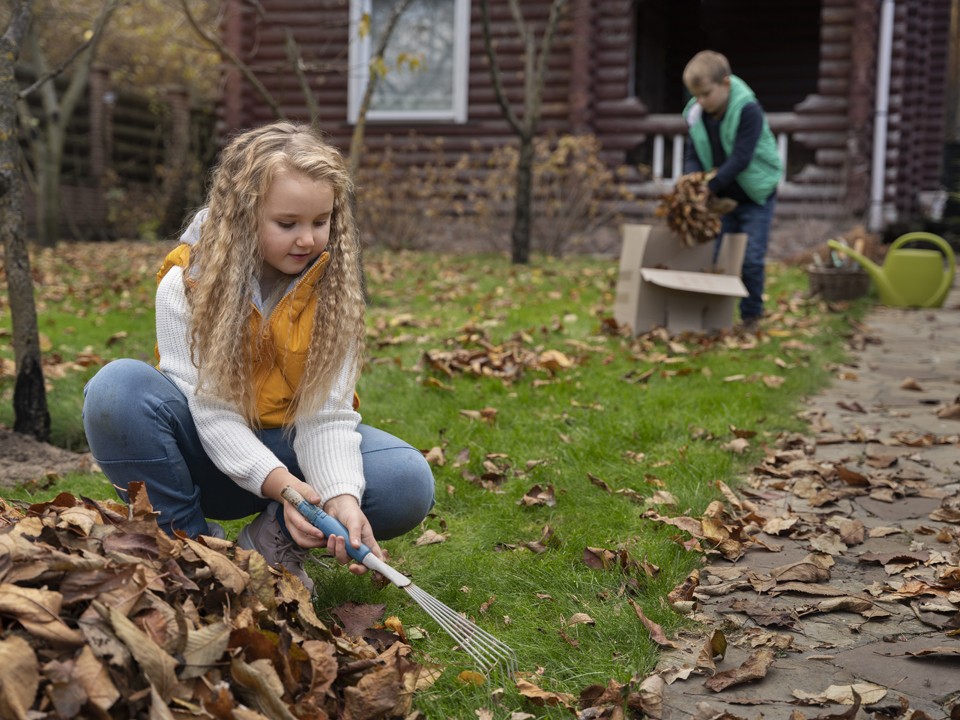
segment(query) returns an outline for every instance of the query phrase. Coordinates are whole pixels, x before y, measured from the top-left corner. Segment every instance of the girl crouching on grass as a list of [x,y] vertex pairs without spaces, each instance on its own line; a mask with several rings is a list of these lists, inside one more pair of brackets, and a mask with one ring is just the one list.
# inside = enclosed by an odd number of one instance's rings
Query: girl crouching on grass
[[[85,388],[84,427],[93,456],[124,499],[129,482],[143,481],[162,528],[169,533],[223,535],[223,529],[205,519],[233,520],[260,513],[239,535],[238,545],[259,551],[272,566],[285,566],[313,590],[303,564],[309,549],[325,546],[343,565],[349,562],[344,543],[365,544],[382,557],[377,541],[405,533],[418,525],[433,505],[434,478],[420,451],[383,431],[361,424],[355,392],[363,355],[364,309],[358,235],[350,206],[351,182],[341,156],[310,126],[279,122],[239,134],[223,150],[214,172],[206,207],[198,213],[159,271],[156,299],[157,367],[135,360],[116,360],[103,367]],[[324,535],[280,497],[287,485],[340,521],[349,530],[349,539]],[[353,573],[365,572],[363,565],[351,564]]]

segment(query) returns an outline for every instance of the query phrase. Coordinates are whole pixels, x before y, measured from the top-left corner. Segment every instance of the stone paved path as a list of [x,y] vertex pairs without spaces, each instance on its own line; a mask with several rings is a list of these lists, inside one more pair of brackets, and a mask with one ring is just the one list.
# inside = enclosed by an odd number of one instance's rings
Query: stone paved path
[[[700,573],[698,616],[709,630],[720,629],[729,643],[724,658],[715,658],[717,673],[738,668],[747,658],[775,657],[764,678],[715,692],[703,685],[708,675],[695,670],[706,636],[681,636],[681,647],[664,653],[656,671],[669,683],[663,686],[663,718],[800,720],[804,718],[925,718],[960,720],[960,442],[960,413],[946,412],[960,394],[960,290],[955,289],[940,310],[912,310],[877,307],[866,318],[861,345],[849,366],[838,369],[833,386],[809,401],[810,434],[806,452],[784,447],[783,456],[768,463],[773,471],[783,470],[785,479],[760,472],[737,494],[764,518],[797,518],[784,532],[759,535],[765,544],[782,547],[779,552],[751,549],[735,563],[718,558]],[[796,694],[824,695],[830,687],[858,687],[866,696],[859,710],[842,702],[801,702]],[[823,580],[786,583],[800,571],[816,571],[823,564]],[[829,610],[840,592],[851,598],[848,610]],[[801,463],[817,471],[795,475]]]

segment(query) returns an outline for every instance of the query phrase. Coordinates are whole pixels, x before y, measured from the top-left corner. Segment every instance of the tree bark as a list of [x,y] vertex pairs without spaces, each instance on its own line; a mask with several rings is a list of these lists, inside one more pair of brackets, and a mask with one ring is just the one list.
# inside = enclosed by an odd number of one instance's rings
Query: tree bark
[[519,154],[515,182],[515,196],[514,219],[511,238],[512,260],[514,264],[529,264],[532,216],[533,167],[535,152],[533,136],[525,136],[520,139]]
[[524,49],[524,110],[522,119],[515,113],[503,88],[500,69],[493,43],[488,0],[482,0],[481,9],[484,44],[489,64],[494,93],[505,119],[519,138],[520,143],[515,182],[516,189],[513,226],[511,234],[513,264],[529,263],[532,222],[534,143],[542,110],[542,98],[550,52],[559,20],[568,0],[552,0],[549,17],[537,52],[534,31],[526,23],[519,0],[509,0],[509,7],[517,29],[517,34]]
[[[31,139],[34,155],[39,160],[36,170],[38,180],[37,207],[37,221],[38,243],[43,246],[54,246],[59,239],[60,217],[60,186],[63,154],[67,127],[86,87],[91,69],[104,29],[120,0],[103,0],[103,4],[94,25],[92,36],[80,52],[74,55],[73,68],[69,83],[62,96],[58,96],[57,90],[51,79],[60,71],[50,72],[34,31],[28,29],[26,38],[30,48],[30,59],[43,82],[34,84],[29,90],[39,87],[43,103],[44,118],[40,126],[43,130],[38,137]],[[27,103],[20,103],[21,112],[27,114]]]
[[17,101],[19,90],[14,71],[32,11],[32,0],[13,0],[11,19],[0,41],[0,224],[11,314],[16,375],[14,395],[15,431],[31,435],[42,441],[50,440],[50,418],[47,406],[41,360],[34,291],[23,223],[22,168],[18,138]]

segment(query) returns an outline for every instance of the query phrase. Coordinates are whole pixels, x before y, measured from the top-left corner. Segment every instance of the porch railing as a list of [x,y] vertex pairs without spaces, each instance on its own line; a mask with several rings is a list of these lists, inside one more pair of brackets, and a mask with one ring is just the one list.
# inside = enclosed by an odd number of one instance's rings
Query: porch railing
[[[646,134],[651,145],[650,164],[652,181],[657,187],[671,186],[683,173],[683,163],[684,145],[687,134],[687,128],[683,119],[676,114],[651,114],[637,122],[637,131]],[[767,117],[772,130],[776,136],[778,152],[784,167],[789,168],[788,150],[791,136],[796,129],[797,116],[793,113],[770,113]],[[788,180],[786,172],[780,183],[781,189]],[[670,143],[669,168],[666,149],[668,141]]]

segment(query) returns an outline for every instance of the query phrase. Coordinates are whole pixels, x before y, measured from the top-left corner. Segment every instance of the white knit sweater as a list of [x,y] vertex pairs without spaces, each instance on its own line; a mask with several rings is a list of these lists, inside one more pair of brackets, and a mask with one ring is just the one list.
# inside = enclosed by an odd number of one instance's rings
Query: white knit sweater
[[[185,395],[204,449],[218,468],[243,488],[262,497],[261,487],[266,477],[273,469],[285,466],[257,437],[234,406],[205,394],[199,397],[196,392],[198,373],[189,349],[189,311],[184,289],[184,269],[177,266],[170,269],[159,284],[156,297],[157,340],[160,357],[159,369],[172,380]],[[337,495],[350,494],[360,501],[364,487],[359,434],[356,429],[361,417],[352,407],[353,389],[346,364],[327,402],[316,415],[295,423],[294,450],[305,479],[318,493],[324,502]],[[335,398],[347,398],[342,404]]]

